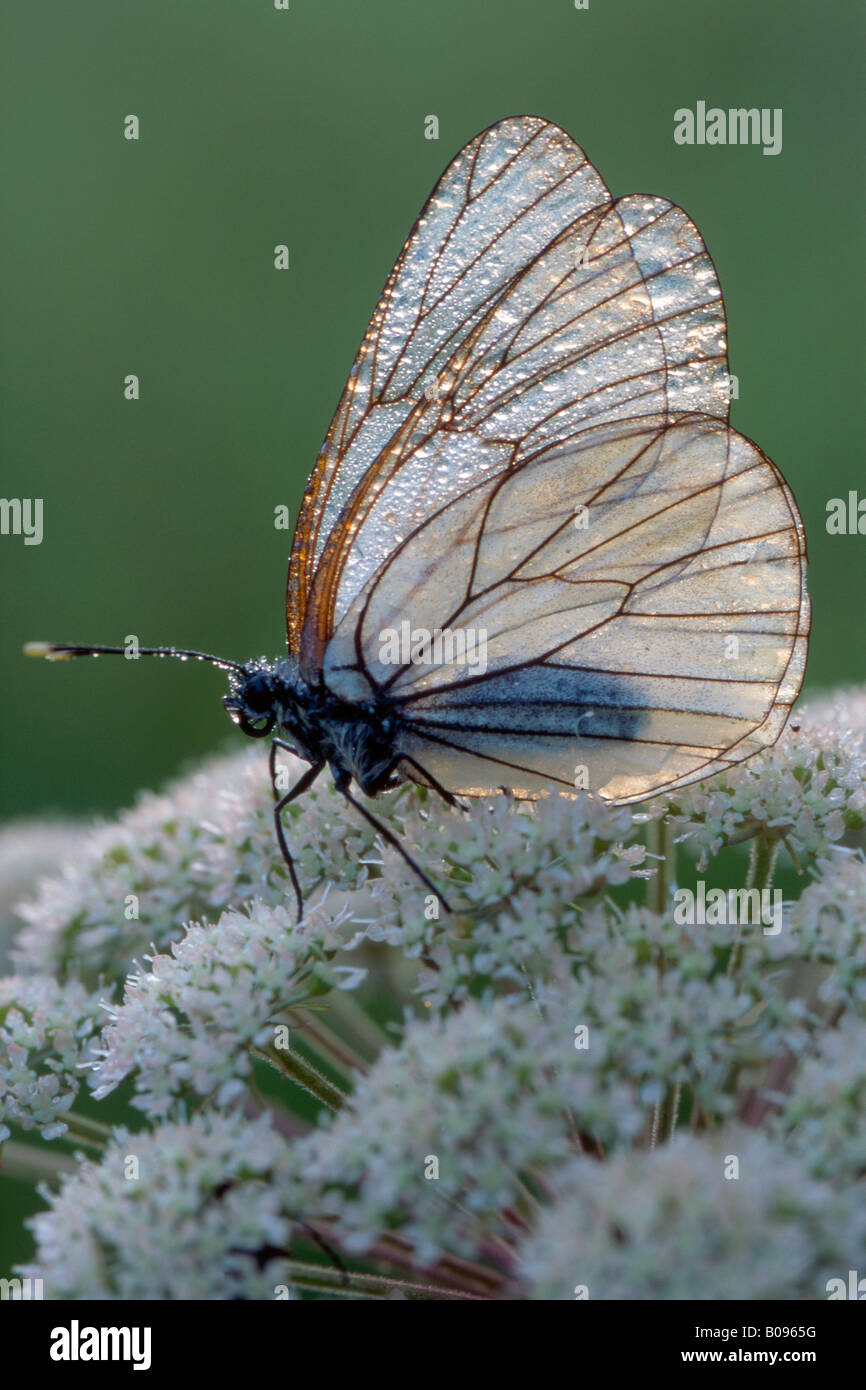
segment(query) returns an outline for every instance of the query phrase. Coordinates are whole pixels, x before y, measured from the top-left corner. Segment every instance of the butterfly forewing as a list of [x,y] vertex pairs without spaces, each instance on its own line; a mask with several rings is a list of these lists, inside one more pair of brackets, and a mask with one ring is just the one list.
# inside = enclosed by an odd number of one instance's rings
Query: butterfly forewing
[[[725,414],[725,321],[718,281],[699,234],[683,212],[660,199],[633,196],[613,204],[604,184],[576,144],[556,126],[528,117],[505,120],[472,141],[451,165],[428,201],[382,295],[308,488],[293,553],[288,602],[290,647],[297,650],[308,599],[314,611],[304,636],[304,673],[316,671],[329,633],[351,599],[408,529],[471,481],[510,466],[545,441],[563,437],[581,424],[685,407]],[[315,564],[321,561],[313,595],[309,594]]]
[[577,145],[559,128],[534,116],[505,119],[470,142],[449,165],[424,207],[389,278],[368,329],[307,488],[293,548],[287,607],[290,647],[297,651],[311,582],[325,542],[352,493],[369,468],[385,466],[384,450],[393,438],[401,449],[400,433],[424,393],[435,397],[442,366],[455,355],[461,336],[471,333],[497,294],[510,284],[535,253],[585,211],[610,201],[604,183]]
[[[352,703],[386,694],[399,714],[409,776],[421,768],[451,791],[478,792],[505,785],[523,795],[584,785],[610,799],[634,800],[718,770],[776,740],[802,679],[808,623],[802,526],[789,488],[758,448],[729,428],[725,313],[716,273],[697,230],[682,211],[661,199],[634,195],[613,202],[599,177],[564,131],[528,116],[501,122],[470,143],[445,172],[404,248],[371,323],[305,497],[289,570],[289,640],[306,678]],[[460,630],[484,660],[467,661],[465,647],[395,661],[391,634]]]

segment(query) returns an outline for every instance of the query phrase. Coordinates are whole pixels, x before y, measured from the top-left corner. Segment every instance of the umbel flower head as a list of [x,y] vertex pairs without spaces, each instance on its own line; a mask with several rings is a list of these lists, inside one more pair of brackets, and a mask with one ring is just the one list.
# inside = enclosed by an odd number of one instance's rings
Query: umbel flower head
[[[674,1088],[688,1086],[691,1106],[709,1116],[733,1111],[736,1091],[761,1082],[779,1049],[796,1035],[800,1019],[777,998],[773,972],[748,988],[717,970],[714,951],[693,952],[687,943],[678,956],[671,929],[648,913],[634,911],[619,923],[623,944],[615,944],[616,923],[608,927],[613,957],[599,968],[586,959],[578,977],[534,984],[531,998],[514,995],[491,1002],[469,1001],[446,1017],[409,1022],[398,1047],[384,1051],[339,1114],[298,1145],[299,1165],[304,1177],[296,1204],[327,1219],[347,1250],[363,1251],[394,1230],[428,1263],[448,1251],[479,1257],[488,1241],[503,1238],[503,1210],[522,1207],[535,1183],[577,1152],[601,1156],[620,1146],[627,1149],[650,1132],[654,1107]],[[602,961],[600,911],[592,914],[593,952]],[[660,970],[666,942],[670,955]]]
[[81,1066],[91,1057],[103,1016],[97,1000],[75,981],[64,984],[42,976],[0,978],[0,1142],[10,1135],[9,1122],[25,1130],[37,1129],[45,1140],[56,1139],[67,1132],[64,1116],[75,1101],[82,1084]]
[[866,1002],[866,860],[861,853],[849,854],[838,852],[820,861],[818,877],[805,888],[800,898],[791,905],[786,920],[786,930],[779,940],[778,949],[821,968],[821,980],[817,997],[823,1004],[847,1006],[862,1011]]
[[219,1108],[245,1097],[252,1068],[252,1051],[269,1048],[274,1038],[274,1019],[294,996],[299,1003],[334,986],[356,985],[364,972],[329,963],[341,945],[340,918],[332,919],[323,906],[312,908],[301,925],[295,925],[293,909],[255,903],[247,913],[229,910],[213,925],[191,925],[181,942],[173,944],[169,953],[152,956],[128,978],[123,1004],[110,1010],[111,1018],[92,1066],[95,1095],[101,1099],[134,1071],[137,1093],[132,1103],[152,1116],[166,1115],[182,1101],[208,1099]]
[[299,1180],[295,1206],[326,1219],[346,1250],[362,1253],[391,1231],[413,1246],[421,1263],[431,1263],[444,1253],[478,1254],[487,1240],[501,1237],[502,1209],[527,1199],[521,1173],[562,1161],[581,1146],[580,1130],[592,1146],[632,1140],[644,1124],[646,1109],[633,1086],[605,1073],[593,1054],[574,1049],[574,1028],[580,1013],[551,1000],[543,1010],[531,1002],[502,999],[487,1007],[470,1001],[446,1020],[431,1017],[409,1023],[400,1046],[384,1051],[369,1075],[358,1080],[351,1103],[330,1123],[297,1145]]
[[830,719],[817,720],[804,711],[792,720],[774,746],[704,782],[695,783],[673,793],[656,798],[649,808],[654,817],[670,816],[677,837],[699,853],[699,871],[725,846],[761,836],[769,842],[783,844],[801,869],[825,855],[847,833],[866,826],[866,733],[861,725],[853,729],[848,722],[850,703],[829,706]]
[[42,1191],[51,1207],[32,1220],[39,1260],[25,1269],[25,1276],[43,1278],[46,1296],[55,1299],[130,1300],[146,1299],[205,1300],[236,1298],[274,1298],[276,1286],[283,1284],[291,1222],[282,1213],[282,1192],[292,1165],[289,1147],[264,1116],[254,1120],[215,1114],[196,1116],[187,1123],[167,1124],[152,1134],[118,1131],[99,1163],[84,1162],[77,1173],[62,1179],[58,1192]]
[[629,808],[613,808],[583,793],[573,798],[551,795],[530,806],[500,795],[485,803],[474,802],[469,814],[431,815],[414,825],[406,846],[419,862],[449,870],[438,878],[454,907],[453,915],[441,914],[401,858],[383,855],[382,882],[373,884],[380,916],[368,925],[368,938],[401,947],[408,957],[424,962],[417,984],[428,1005],[451,1005],[486,988],[524,987],[527,977],[544,978],[560,953],[559,942],[578,922],[580,905],[643,874],[646,848],[632,841],[637,831]]
[[857,1190],[838,1190],[813,1179],[806,1164],[760,1134],[733,1126],[708,1138],[678,1137],[653,1153],[619,1152],[604,1163],[578,1158],[557,1180],[558,1198],[519,1248],[520,1272],[530,1298],[543,1300],[604,1299],[744,1300],[825,1298],[827,1280],[856,1265],[866,1232],[866,1209]]
[[56,875],[59,865],[80,852],[89,837],[84,827],[48,820],[25,819],[9,822],[0,828],[0,976],[11,971],[11,944],[20,927],[20,919],[16,911],[23,898],[31,892],[34,884],[45,875]]
[[802,1059],[789,1093],[779,1098],[781,1108],[773,1123],[774,1131],[784,1138],[787,1148],[800,1156],[813,1174],[858,1182],[861,1202],[866,1168],[866,1018],[852,1015],[842,1018],[838,1026],[822,1033],[816,1041],[813,1052]]
[[[286,901],[288,878],[274,840],[273,803],[265,764],[258,749],[210,761],[194,774],[157,795],[146,793],[118,821],[95,831],[90,841],[58,878],[44,882],[34,900],[19,909],[26,925],[18,937],[15,954],[19,968],[75,977],[104,987],[122,982],[131,961],[153,948],[161,952],[181,937],[186,921],[214,920],[225,907],[241,908],[254,898],[276,907]],[[359,817],[348,817],[341,800],[324,779],[305,797],[303,808],[289,808],[290,835],[307,894],[333,879],[348,889],[364,884],[369,873],[365,862],[375,840],[374,831]],[[286,755],[288,776],[296,776],[301,764]],[[400,796],[384,809],[399,814]]]
[[[824,1298],[826,1281],[857,1267],[864,1231],[863,1094],[866,861],[849,843],[862,821],[864,742],[857,695],[849,694],[744,767],[650,808],[705,854],[753,835],[761,883],[771,882],[773,844],[787,844],[809,875],[800,876],[777,935],[737,923],[685,926],[666,905],[678,854],[658,832],[648,906],[640,815],[580,796],[520,804],[501,796],[451,809],[421,788],[403,788],[374,807],[455,907],[451,916],[323,779],[286,825],[305,891],[305,920],[299,924],[273,834],[271,794],[259,754],[222,759],[91,835],[71,868],[37,892],[18,942],[20,973],[0,986],[0,1111],[20,1166],[28,1141],[47,1165],[69,1162],[35,1136],[106,1146],[100,1156],[43,1191],[31,1275],[43,1278],[49,1296],[84,1298],[267,1298],[304,1274],[295,1252],[300,1242],[334,1277],[303,1284],[356,1296],[410,1296],[440,1280],[478,1297],[572,1299],[583,1284],[592,1298]],[[82,1077],[127,1114],[112,1135],[77,1110]]]
[[[147,794],[115,824],[101,828],[59,878],[44,882],[34,900],[19,908],[25,923],[14,952],[20,968],[78,978],[103,988],[123,982],[132,959],[168,949],[189,921],[215,920],[226,907],[242,908],[253,899],[272,907],[286,903],[288,880],[273,834],[273,801],[261,757],[246,753],[213,761],[162,795]],[[492,945],[491,969],[496,976],[513,975],[547,940],[569,902],[626,881],[644,861],[644,846],[624,843],[633,833],[632,817],[626,809],[615,810],[589,798],[545,797],[534,811],[500,796],[460,813],[430,799],[425,790],[408,786],[375,803],[376,815],[398,834],[407,851],[449,891],[461,920],[484,911],[488,921],[479,927],[476,946]],[[455,940],[452,925],[430,914],[426,889],[394,851],[377,844],[375,831],[344,802],[324,778],[289,810],[288,832],[302,885],[310,902],[326,887],[332,904],[349,902],[367,927],[370,939],[402,945],[410,957],[431,954],[441,966]],[[477,975],[486,962],[473,963],[475,934],[466,931],[457,985],[466,966]],[[303,764],[285,754],[287,781],[295,780]]]

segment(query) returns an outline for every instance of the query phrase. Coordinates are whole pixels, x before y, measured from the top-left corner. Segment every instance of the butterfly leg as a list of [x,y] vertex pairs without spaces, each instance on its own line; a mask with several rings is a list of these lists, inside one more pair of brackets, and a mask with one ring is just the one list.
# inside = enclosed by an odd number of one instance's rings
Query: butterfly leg
[[447,912],[451,913],[453,910],[447,900],[403,847],[396,835],[351,794],[349,787],[350,777],[347,772],[335,771],[334,776],[335,789],[343,795],[347,800],[401,856],[413,871],[437,898]]
[[436,792],[448,805],[463,811],[469,811],[468,807],[439,783],[432,774],[414,759],[405,754],[401,754],[399,760],[412,767],[422,774],[426,781],[426,785]]
[[296,898],[298,910],[298,923],[303,919],[303,899],[292,856],[287,844],[280,814],[286,806],[309,788],[322,770],[323,764],[313,765],[304,772],[294,787],[281,797],[276,782],[276,757],[277,747],[291,752],[295,751],[290,746],[278,739],[273,739],[269,755],[269,766],[275,803],[274,808],[274,817],[276,834],[281,853],[287,867]]

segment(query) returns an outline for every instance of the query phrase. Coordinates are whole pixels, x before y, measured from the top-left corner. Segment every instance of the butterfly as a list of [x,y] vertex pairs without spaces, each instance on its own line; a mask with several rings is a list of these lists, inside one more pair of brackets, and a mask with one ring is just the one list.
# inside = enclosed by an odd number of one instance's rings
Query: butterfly
[[[222,703],[245,735],[269,738],[276,835],[302,913],[301,892],[281,814],[328,767],[337,790],[406,860],[447,909],[450,904],[353,789],[373,798],[409,779],[449,801],[506,790],[521,798],[584,788],[616,804],[640,801],[717,773],[775,742],[802,683],[809,626],[804,529],[791,489],[759,447],[730,428],[725,306],[715,269],[694,223],[670,201],[641,194],[614,199],[580,147],[560,127],[535,116],[517,116],[494,123],[460,151],[429,196],[384,287],[307,486],[293,539],[287,584],[287,656],[242,664],[175,648],[142,648],[140,654],[199,658],[228,672],[230,689]],[[121,652],[120,648],[31,643],[27,652],[56,659]],[[282,747],[310,764],[294,787],[279,794],[276,757]]]

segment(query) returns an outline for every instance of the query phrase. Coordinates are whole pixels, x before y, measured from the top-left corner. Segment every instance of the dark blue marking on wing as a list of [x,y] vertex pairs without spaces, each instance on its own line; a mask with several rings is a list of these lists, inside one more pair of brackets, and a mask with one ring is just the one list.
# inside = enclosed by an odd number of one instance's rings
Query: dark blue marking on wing
[[405,724],[416,729],[463,730],[483,729],[487,733],[525,734],[531,737],[559,737],[587,741],[594,739],[634,740],[647,722],[652,712],[636,702],[635,682],[614,675],[544,663],[521,668],[470,676],[426,694],[416,686],[408,697],[394,699],[393,704]]

